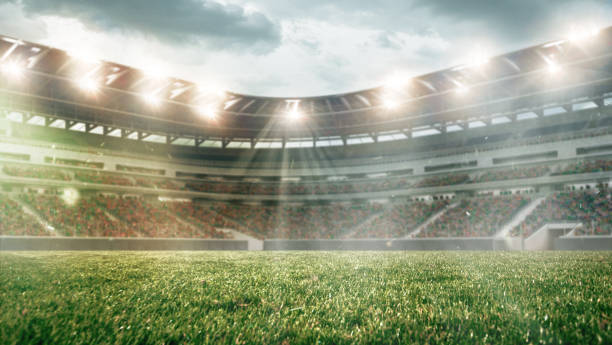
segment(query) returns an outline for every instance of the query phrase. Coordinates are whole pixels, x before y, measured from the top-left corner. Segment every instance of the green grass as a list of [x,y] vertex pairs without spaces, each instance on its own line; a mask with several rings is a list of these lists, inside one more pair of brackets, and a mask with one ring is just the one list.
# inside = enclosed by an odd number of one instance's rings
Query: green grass
[[357,343],[488,344],[612,344],[612,253],[544,252],[540,253],[446,252],[314,252],[310,253],[248,252],[165,252],[159,253],[119,252],[44,252],[0,253],[0,344],[180,344],[184,343],[347,344]]

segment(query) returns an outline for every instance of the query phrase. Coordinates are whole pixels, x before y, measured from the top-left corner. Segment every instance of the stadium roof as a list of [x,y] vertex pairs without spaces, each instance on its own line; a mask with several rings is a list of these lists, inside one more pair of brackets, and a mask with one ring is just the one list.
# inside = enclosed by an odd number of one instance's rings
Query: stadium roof
[[588,99],[598,103],[603,95],[612,91],[612,26],[577,38],[550,42],[495,57],[480,57],[468,64],[409,78],[398,76],[387,85],[355,92],[315,97],[295,98],[260,97],[217,90],[212,85],[198,85],[191,82],[120,64],[92,59],[82,52],[69,52],[0,35],[0,100],[3,108],[45,115],[45,121],[63,120],[67,127],[82,123],[86,132],[100,128],[104,135],[120,130],[120,136],[136,134],[140,140],[155,135],[170,143],[180,140],[191,140],[197,146],[211,139],[224,147],[237,143],[249,148],[265,142],[276,143],[282,147],[291,142],[312,144],[322,139],[346,144],[350,139],[376,143],[382,135],[413,137],[416,132],[461,130],[468,128],[471,122],[478,121],[486,125],[503,115],[513,121],[518,113],[576,99]]

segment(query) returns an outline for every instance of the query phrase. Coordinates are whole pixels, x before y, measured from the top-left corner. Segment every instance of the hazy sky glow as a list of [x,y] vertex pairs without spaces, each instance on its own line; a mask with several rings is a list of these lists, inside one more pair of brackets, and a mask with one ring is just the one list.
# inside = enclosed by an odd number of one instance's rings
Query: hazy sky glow
[[393,73],[416,75],[463,63],[477,50],[495,55],[542,42],[566,37],[573,26],[592,25],[599,27],[612,25],[612,3],[608,0],[384,0],[307,0],[282,1],[274,0],[131,0],[22,0],[0,1],[0,33],[85,54],[92,57],[118,62],[145,69],[156,69],[165,74],[241,93],[274,96],[306,96],[346,92],[377,86]]

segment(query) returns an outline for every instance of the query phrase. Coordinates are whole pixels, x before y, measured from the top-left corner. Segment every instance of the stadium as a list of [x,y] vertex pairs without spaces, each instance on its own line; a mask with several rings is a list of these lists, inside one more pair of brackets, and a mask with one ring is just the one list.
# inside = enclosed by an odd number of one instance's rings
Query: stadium
[[65,50],[0,35],[0,282],[0,343],[335,343],[611,343],[612,211],[612,26],[576,38],[552,41],[410,78],[397,77],[382,86],[353,92],[312,97],[263,97],[207,88],[185,79],[155,75],[138,67],[83,58]]

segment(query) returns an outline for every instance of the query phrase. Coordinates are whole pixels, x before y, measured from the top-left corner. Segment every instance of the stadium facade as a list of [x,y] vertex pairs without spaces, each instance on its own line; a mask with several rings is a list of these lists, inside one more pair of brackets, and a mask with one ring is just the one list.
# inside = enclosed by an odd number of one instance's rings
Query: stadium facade
[[2,218],[0,241],[23,241],[22,236],[132,238],[264,239],[268,249],[296,248],[487,249],[612,249],[612,216],[609,187],[612,176],[612,27],[579,41],[560,40],[358,92],[307,98],[259,97],[228,92],[110,62],[94,61],[54,48],[0,36],[0,174]]

